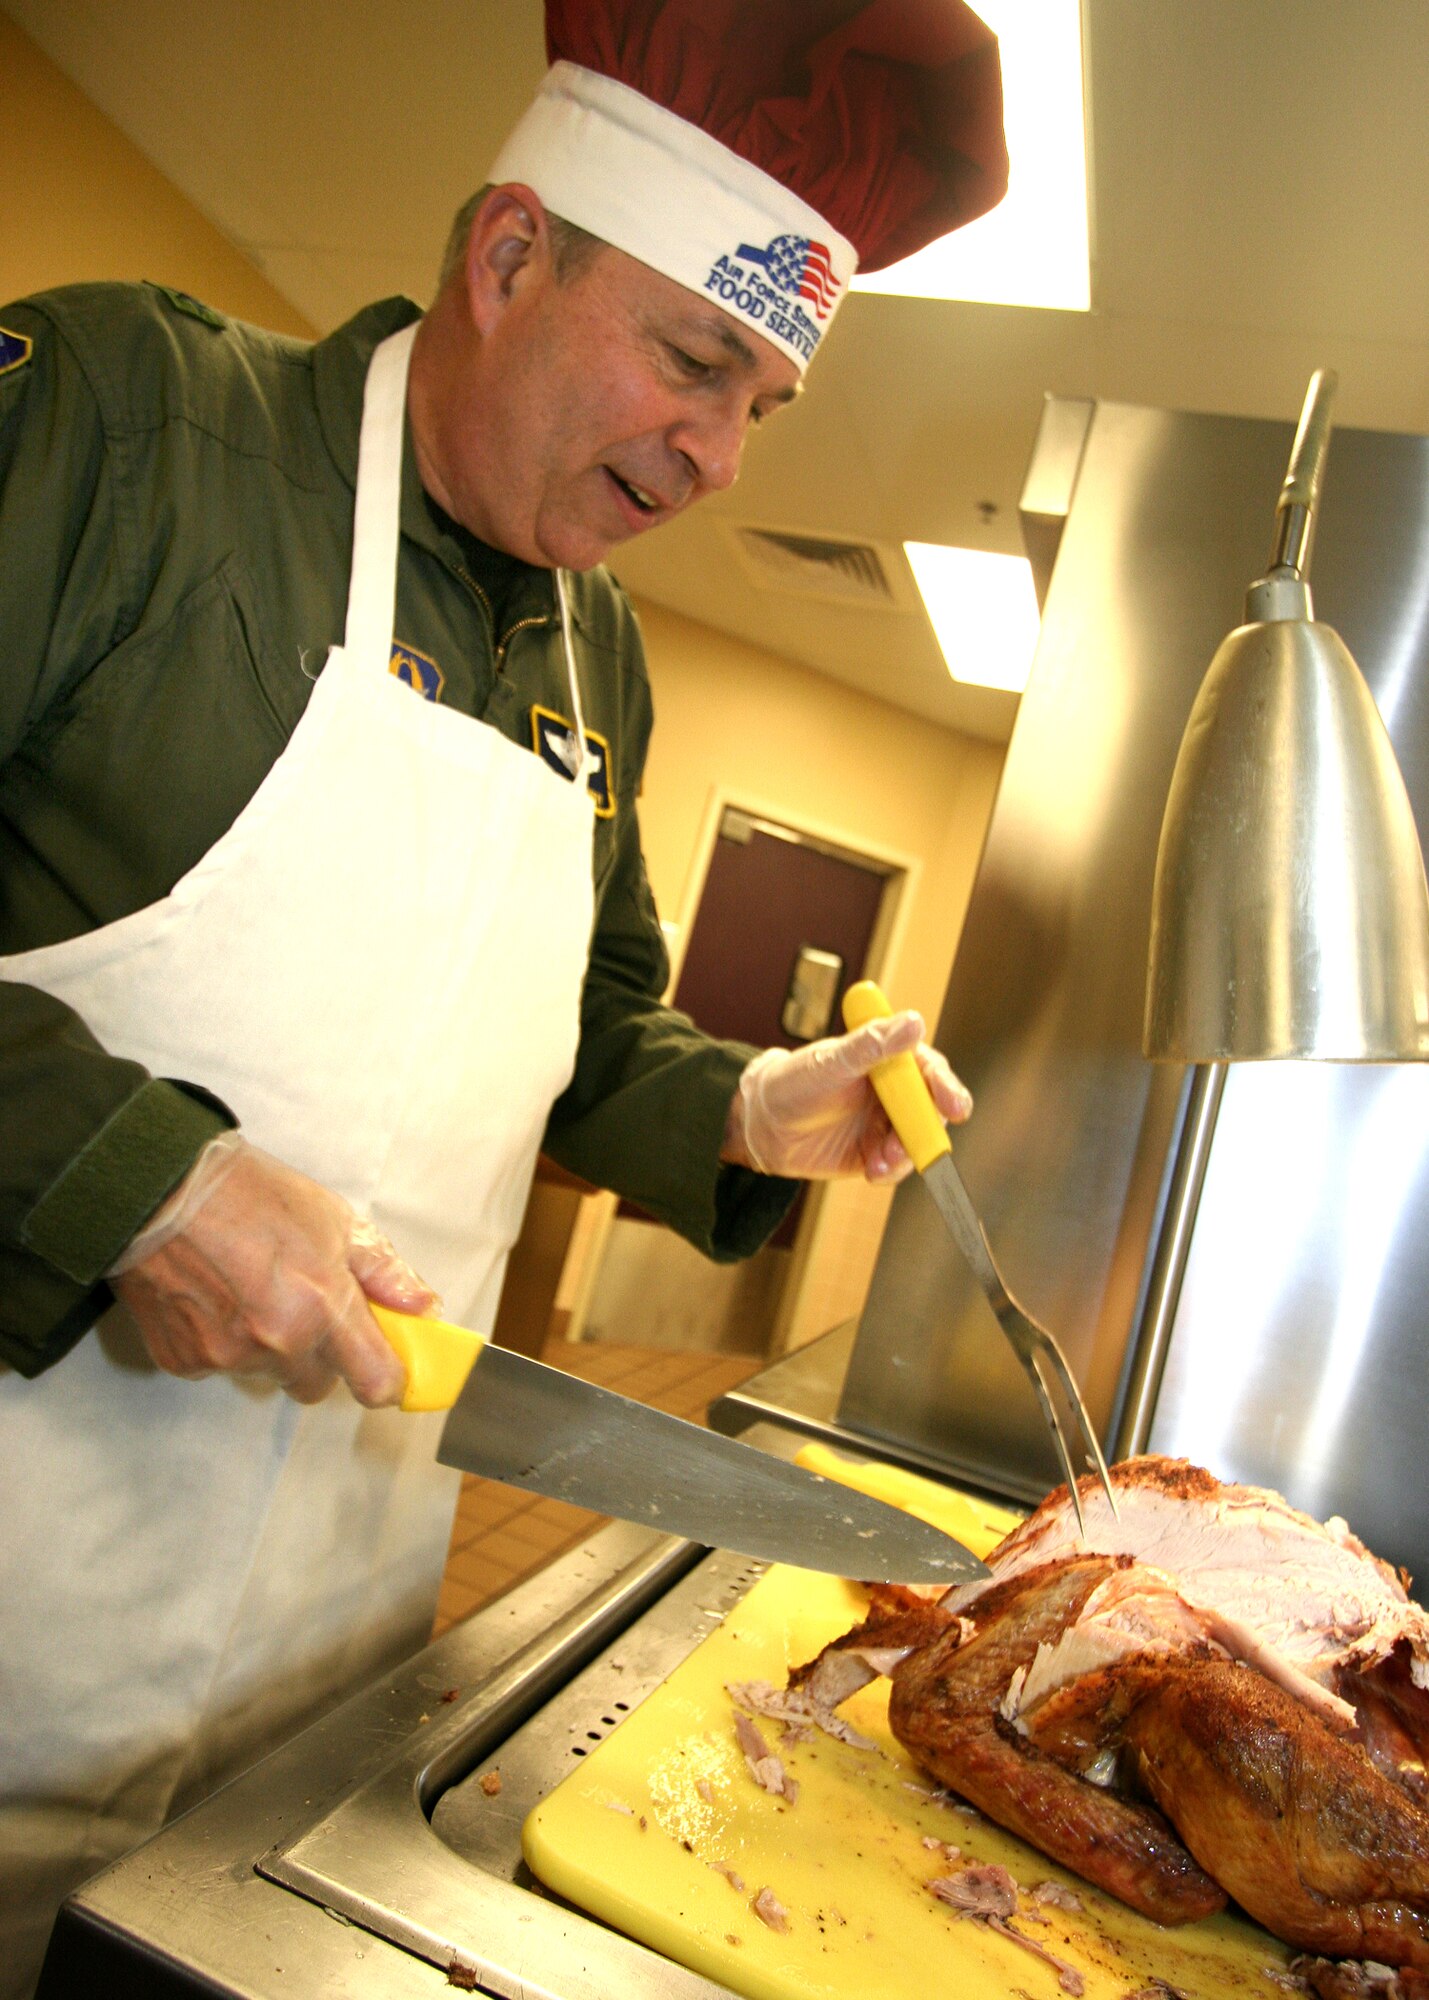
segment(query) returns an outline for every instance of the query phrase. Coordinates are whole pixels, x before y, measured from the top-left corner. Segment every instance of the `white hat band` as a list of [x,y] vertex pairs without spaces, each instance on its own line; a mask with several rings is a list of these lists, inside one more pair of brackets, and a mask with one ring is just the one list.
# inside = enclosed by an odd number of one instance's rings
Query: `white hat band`
[[553,65],[532,104],[506,141],[486,178],[493,183],[521,182],[532,188],[551,211],[706,298],[789,354],[803,373],[856,269],[856,249],[814,210],[776,180],[698,127],[612,78],[565,61]]

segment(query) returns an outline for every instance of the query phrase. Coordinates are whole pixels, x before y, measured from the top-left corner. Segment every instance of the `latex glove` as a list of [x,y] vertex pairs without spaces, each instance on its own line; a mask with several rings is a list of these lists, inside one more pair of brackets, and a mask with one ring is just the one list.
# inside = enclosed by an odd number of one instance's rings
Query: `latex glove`
[[317,1402],[342,1378],[359,1402],[373,1408],[401,1400],[406,1373],[367,1309],[367,1299],[410,1312],[427,1312],[439,1304],[435,1294],[399,1256],[371,1222],[358,1216],[343,1199],[254,1147],[234,1132],[210,1141],[179,1188],[136,1236],[108,1275],[114,1292],[131,1314],[157,1367],[192,1380],[217,1372],[270,1376],[299,1402]]
[[902,1181],[913,1164],[893,1130],[867,1076],[886,1057],[913,1050],[941,1117],[960,1124],[972,1113],[972,1098],[940,1053],[923,1043],[924,1024],[918,1013],[906,1012],[869,1022],[852,1033],[815,1042],[795,1051],[767,1049],[747,1065],[732,1103],[722,1157],[765,1173],[804,1179],[823,1179],[859,1173],[872,1183]]

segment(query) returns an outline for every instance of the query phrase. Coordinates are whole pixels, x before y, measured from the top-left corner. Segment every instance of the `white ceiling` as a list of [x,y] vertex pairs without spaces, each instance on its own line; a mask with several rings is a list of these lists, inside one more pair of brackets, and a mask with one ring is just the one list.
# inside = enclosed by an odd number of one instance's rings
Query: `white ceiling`
[[[753,440],[738,487],[623,551],[614,567],[633,591],[935,720],[1001,741],[1011,727],[1015,698],[952,684],[920,611],[902,588],[890,610],[845,608],[755,583],[730,534],[734,523],[873,542],[896,571],[903,538],[1018,551],[1017,500],[1045,392],[1292,419],[1314,366],[1338,368],[1337,422],[1377,428],[1429,431],[1429,4],[1424,0],[1083,0],[1093,198],[1093,313],[1086,315],[852,295],[811,374],[811,393]],[[544,68],[541,0],[165,0],[2,0],[11,17],[319,329],[330,329],[367,300],[397,291],[425,300],[452,212],[476,185]],[[1267,549],[1275,495],[1266,494]]]

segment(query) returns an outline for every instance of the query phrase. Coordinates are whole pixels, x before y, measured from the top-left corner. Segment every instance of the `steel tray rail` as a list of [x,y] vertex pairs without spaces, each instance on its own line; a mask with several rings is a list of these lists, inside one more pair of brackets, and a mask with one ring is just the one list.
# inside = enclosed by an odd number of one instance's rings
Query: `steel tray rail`
[[[104,1991],[107,2000],[153,2000],[176,1994],[267,2000],[304,1993],[392,2000],[450,1992],[453,1985],[516,2000],[710,2000],[725,1990],[527,1886],[508,1809],[505,1853],[482,1865],[433,1830],[432,1815],[445,1795],[595,1660],[607,1670],[582,1701],[609,1708],[610,1652],[618,1654],[626,1707],[671,1670],[758,1572],[759,1565],[616,1522],[326,1716],[75,1893],[61,1912],[39,1990],[39,2000],[65,2000],[76,1991]],[[569,1767],[571,1724],[556,1733],[555,1762]],[[450,1815],[454,1838],[464,1846],[460,1810]]]

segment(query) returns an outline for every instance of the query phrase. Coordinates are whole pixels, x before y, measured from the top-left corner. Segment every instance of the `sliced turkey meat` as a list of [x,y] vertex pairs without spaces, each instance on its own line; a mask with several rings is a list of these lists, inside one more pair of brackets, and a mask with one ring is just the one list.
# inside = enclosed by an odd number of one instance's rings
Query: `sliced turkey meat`
[[[1371,1553],[1339,1518],[1322,1525],[1267,1489],[1227,1483],[1184,1461],[1148,1455],[1118,1464],[1114,1478],[1120,1517],[1113,1517],[1096,1481],[1078,1482],[1087,1526],[1083,1544],[1066,1487],[1057,1488],[987,1559],[998,1582],[1049,1561],[1081,1554],[1127,1555],[1170,1579],[1187,1605],[1220,1616],[1263,1649],[1262,1670],[1275,1658],[1334,1692],[1341,1673],[1367,1670],[1399,1651],[1408,1664],[1410,1684],[1420,1693],[1429,1687],[1429,1614],[1409,1598],[1403,1577]],[[980,1582],[958,1587],[943,1600],[948,1611],[964,1613],[987,1584]]]
[[988,1557],[990,1580],[958,1588],[934,1604],[876,1586],[866,1620],[793,1677],[794,1684],[836,1690],[891,1669],[890,1722],[895,1735],[942,1784],[1033,1845],[1160,1923],[1182,1923],[1223,1908],[1229,1894],[1276,1935],[1311,1952],[1429,1971],[1429,1621],[1397,1574],[1336,1521],[1324,1528],[1266,1490],[1226,1484],[1184,1462],[1145,1457],[1112,1468],[1121,1518],[1114,1520],[1093,1479],[1081,1483],[1089,1546],[1080,1541],[1066,1488],[1058,1490]]

